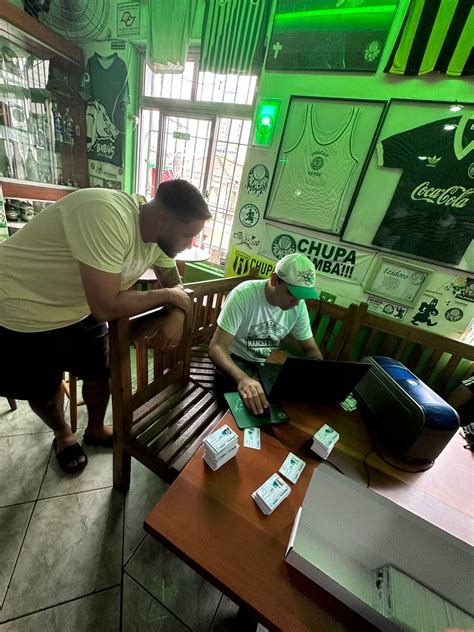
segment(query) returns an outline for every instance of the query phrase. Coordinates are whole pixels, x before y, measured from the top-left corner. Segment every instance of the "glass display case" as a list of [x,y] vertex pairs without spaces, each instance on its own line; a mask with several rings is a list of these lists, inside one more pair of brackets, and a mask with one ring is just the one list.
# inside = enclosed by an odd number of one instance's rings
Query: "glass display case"
[[80,81],[83,70],[83,61],[81,49],[45,27],[19,9],[3,2],[0,11],[0,180],[5,198],[36,199],[53,201],[67,194],[68,189],[88,186],[86,146],[85,103],[80,94]]

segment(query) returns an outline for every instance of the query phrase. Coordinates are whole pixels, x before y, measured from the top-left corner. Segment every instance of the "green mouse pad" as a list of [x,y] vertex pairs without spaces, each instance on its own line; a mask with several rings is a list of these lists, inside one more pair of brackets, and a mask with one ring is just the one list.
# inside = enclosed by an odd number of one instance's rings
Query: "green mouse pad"
[[269,407],[268,412],[264,415],[255,416],[245,405],[238,392],[225,393],[225,397],[237,425],[241,429],[255,427],[259,427],[270,424],[280,424],[288,421],[289,419],[287,415],[279,404],[271,403]]

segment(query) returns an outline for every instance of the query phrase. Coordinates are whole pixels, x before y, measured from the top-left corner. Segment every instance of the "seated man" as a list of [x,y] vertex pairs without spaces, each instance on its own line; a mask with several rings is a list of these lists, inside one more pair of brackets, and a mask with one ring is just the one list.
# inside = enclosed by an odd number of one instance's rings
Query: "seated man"
[[312,335],[307,307],[302,299],[319,298],[314,286],[316,276],[314,266],[310,260],[302,254],[295,253],[286,256],[278,262],[270,278],[266,280],[255,280],[243,282],[230,293],[220,314],[217,322],[218,326],[209,346],[209,355],[219,370],[228,377],[227,384],[223,384],[223,390],[234,390],[235,384],[245,404],[256,414],[262,414],[269,405],[260,382],[255,377],[256,363],[264,362],[273,350],[278,349],[281,341],[288,337],[307,358],[322,359],[322,355]]

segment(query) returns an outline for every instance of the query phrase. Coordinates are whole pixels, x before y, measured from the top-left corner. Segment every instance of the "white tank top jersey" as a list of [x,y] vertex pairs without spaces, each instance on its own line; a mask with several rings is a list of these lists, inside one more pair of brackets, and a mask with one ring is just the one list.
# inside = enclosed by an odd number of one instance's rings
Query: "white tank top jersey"
[[352,144],[353,131],[360,109],[352,107],[336,129],[326,131],[318,126],[316,116],[317,112],[315,103],[306,106],[304,125],[299,138],[294,146],[282,152],[282,166],[271,201],[268,218],[309,226],[318,229],[336,232],[340,229],[342,202],[353,172],[359,160],[353,155]]

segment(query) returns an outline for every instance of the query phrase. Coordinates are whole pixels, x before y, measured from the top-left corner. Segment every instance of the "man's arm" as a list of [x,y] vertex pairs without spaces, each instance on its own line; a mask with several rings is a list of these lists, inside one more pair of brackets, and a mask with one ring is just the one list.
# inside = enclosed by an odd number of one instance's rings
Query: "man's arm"
[[162,288],[182,287],[182,281],[176,266],[170,267],[166,267],[152,266],[158,281]]
[[322,360],[323,356],[313,337],[309,338],[305,340],[297,340],[291,336],[287,336],[286,340],[288,339],[291,343],[294,346],[301,352],[304,354],[305,358]]
[[[159,329],[157,332],[157,348],[163,352],[170,351],[178,346],[183,334],[184,320],[184,312],[180,309],[172,305],[166,305],[168,315],[161,319]],[[153,266],[154,271],[157,278],[157,286],[159,285],[163,288],[177,288],[182,291],[183,287],[180,275],[176,266],[164,268],[166,267]]]
[[157,307],[171,305],[187,313],[191,308],[192,304],[191,300],[181,288],[165,288],[147,291],[121,290],[121,273],[111,273],[102,271],[79,262],[81,279],[87,301],[93,315],[100,321],[109,320],[130,316],[150,310]]
[[238,367],[232,359],[228,349],[234,338],[233,336],[218,326],[209,345],[209,356],[219,369],[220,369],[228,375],[236,382],[238,390],[245,404],[255,414],[262,414],[269,405],[260,382],[248,376],[243,370]]

